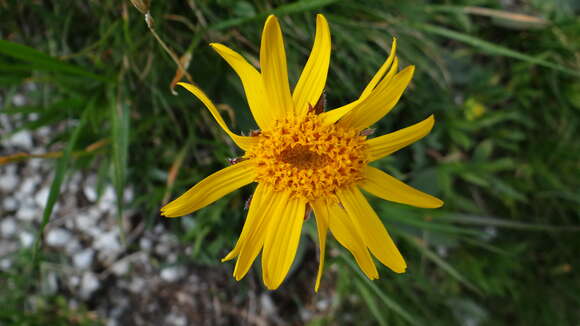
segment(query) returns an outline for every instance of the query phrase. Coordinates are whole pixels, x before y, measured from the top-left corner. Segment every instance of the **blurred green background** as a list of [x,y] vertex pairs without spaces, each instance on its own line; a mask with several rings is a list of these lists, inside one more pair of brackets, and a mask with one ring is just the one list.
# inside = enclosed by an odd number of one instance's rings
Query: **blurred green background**
[[[437,121],[431,134],[412,146],[376,163],[378,167],[445,201],[445,207],[435,210],[417,209],[373,199],[369,199],[393,235],[409,266],[407,274],[397,275],[380,266],[381,279],[369,282],[359,271],[351,256],[332,239],[320,293],[315,295],[313,289],[317,264],[317,241],[313,219],[306,224],[294,270],[273,298],[281,318],[275,323],[321,325],[577,325],[580,318],[580,232],[580,3],[575,0],[374,1],[320,0],[290,2],[261,0],[152,1],[150,8],[157,36],[179,57],[190,56],[188,74],[221,108],[236,133],[254,130],[239,78],[207,44],[219,41],[242,53],[251,62],[257,63],[260,35],[265,18],[270,12],[279,16],[285,38],[291,84],[295,83],[313,43],[316,13],[324,13],[331,26],[333,50],[327,88],[328,106],[333,108],[354,100],[387,56],[393,35],[398,37],[401,66],[416,65],[415,77],[395,110],[376,125],[378,135],[413,124],[434,113]],[[209,174],[227,165],[227,159],[242,153],[234,148],[200,103],[182,89],[169,90],[178,67],[146,25],[143,15],[128,1],[7,1],[0,1],[0,93],[4,99],[0,113],[22,121],[18,130],[0,133],[0,141],[20,130],[32,130],[66,121],[76,122],[51,133],[51,143],[62,151],[60,156],[43,158],[54,163],[54,177],[41,223],[35,224],[39,236],[50,223],[54,203],[58,201],[61,184],[74,170],[97,171],[100,184],[112,183],[120,199],[128,185],[136,191],[131,203],[118,202],[116,215],[122,216],[129,209],[148,229],[161,225],[192,250],[179,252],[179,263],[225,276],[219,300],[240,302],[238,308],[244,311],[247,297],[267,291],[259,281],[259,265],[239,284],[230,275],[234,264],[218,262],[235,243],[244,219],[244,202],[252,191],[249,186],[188,217],[164,221],[159,215],[160,206]],[[106,317],[92,314],[96,300],[87,300],[71,308],[67,300],[71,293],[62,292],[44,298],[36,281],[42,265],[59,259],[44,254],[40,239],[31,248],[18,251],[18,263],[0,273],[0,325],[106,324]],[[332,300],[331,308],[305,317],[297,312],[323,299]],[[14,108],[10,98],[31,83],[38,86],[26,92],[29,105]],[[5,152],[0,167],[31,159],[26,155],[16,158]],[[125,250],[136,250],[135,243],[128,241]],[[43,305],[31,304],[31,298],[43,299]],[[233,316],[225,324],[237,322]]]

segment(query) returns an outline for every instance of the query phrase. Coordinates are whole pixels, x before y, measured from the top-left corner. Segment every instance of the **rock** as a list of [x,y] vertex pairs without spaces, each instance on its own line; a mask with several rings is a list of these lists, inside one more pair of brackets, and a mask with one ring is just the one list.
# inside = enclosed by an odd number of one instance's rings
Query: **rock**
[[17,187],[17,186],[19,182],[19,178],[14,174],[7,174],[9,173],[0,175],[0,190],[9,193],[13,193]]
[[103,233],[94,237],[95,239],[93,246],[99,253],[99,258],[104,260],[109,263],[113,261],[121,251],[123,249],[119,240],[118,233],[117,229],[111,231]]
[[3,142],[6,145],[17,147],[24,149],[29,149],[33,146],[33,142],[31,134],[29,131],[24,130],[14,134]]
[[30,233],[25,231],[22,231],[19,233],[19,237],[21,245],[26,248],[31,247],[33,244],[35,239],[34,235]]
[[172,282],[176,281],[185,275],[186,271],[184,267],[182,266],[173,266],[169,267],[163,268],[160,275],[163,280],[168,282]]
[[65,250],[68,255],[73,255],[79,251],[81,250],[81,246],[79,240],[73,237],[74,238],[71,238],[65,246]]
[[8,271],[11,267],[12,265],[12,261],[8,258],[3,258],[5,259],[0,259],[0,270]]
[[15,211],[18,207],[20,202],[13,197],[5,197],[3,201],[3,206],[4,210],[9,211]]
[[23,106],[27,103],[26,98],[23,94],[15,94],[12,98],[12,103],[13,105],[19,107],[19,106]]
[[316,308],[320,311],[325,311],[329,309],[331,305],[329,300],[327,297],[326,299],[322,299],[316,302]]
[[90,267],[92,263],[94,256],[95,252],[92,248],[88,248],[76,253],[73,257],[73,263],[76,268],[81,269],[86,269]]
[[141,250],[146,251],[150,251],[152,247],[152,241],[149,239],[144,237],[140,239],[139,243]]
[[81,280],[80,289],[80,296],[84,299],[88,299],[95,291],[99,289],[100,285],[100,281],[99,280],[94,273],[90,272],[85,272],[87,273],[84,273]]
[[21,204],[21,206],[16,213],[17,218],[21,220],[30,222],[38,218],[39,218],[40,212],[35,207],[30,205],[26,202],[25,202]]
[[21,184],[19,191],[21,195],[28,195],[33,194],[37,184],[39,183],[39,179],[35,177],[31,177],[29,178],[25,178],[23,182]]
[[67,187],[69,192],[75,193],[79,192],[81,183],[82,177],[81,173],[77,172],[75,172],[70,178]]
[[86,180],[83,186],[83,192],[88,201],[93,202],[94,202],[98,199],[96,188],[96,184],[97,184],[95,175],[90,175]]
[[49,231],[46,236],[45,240],[48,245],[56,247],[63,247],[71,240],[72,236],[70,232],[64,229],[60,228],[54,228]]
[[73,276],[66,278],[67,283],[68,281],[69,286],[73,288],[77,287],[80,283],[80,278],[77,276]]
[[17,225],[13,218],[4,218],[0,224],[0,234],[1,234],[5,237],[9,237],[13,235],[16,231],[17,229]]
[[44,207],[46,205],[49,194],[49,189],[48,187],[44,187],[38,191],[34,197],[36,205],[40,207]]
[[165,316],[165,320],[164,324],[166,325],[175,326],[183,326],[187,325],[187,319],[185,315],[175,312],[171,312],[171,313]]
[[123,198],[125,203],[131,203],[134,198],[134,193],[133,188],[129,187],[125,189],[124,194],[124,198]]
[[120,276],[125,275],[128,273],[130,265],[128,260],[126,259],[121,259],[113,264],[111,268],[111,270],[116,276]]
[[129,284],[128,288],[130,292],[135,293],[141,293],[147,284],[146,280],[137,276],[133,276]]
[[43,127],[37,129],[36,132],[38,135],[39,136],[46,138],[50,137],[50,136],[52,132],[51,128],[47,126],[43,126]]
[[266,293],[264,293],[260,296],[259,300],[262,312],[266,315],[275,315],[276,313],[276,308],[271,296]]
[[42,285],[41,283],[42,293],[45,295],[52,295],[56,293],[58,289],[58,280],[56,273],[52,272],[48,272],[43,278],[42,276]]
[[93,230],[96,220],[97,217],[87,213],[87,214],[78,215],[74,220],[75,220],[77,228],[78,228],[82,231],[89,233],[90,230]]

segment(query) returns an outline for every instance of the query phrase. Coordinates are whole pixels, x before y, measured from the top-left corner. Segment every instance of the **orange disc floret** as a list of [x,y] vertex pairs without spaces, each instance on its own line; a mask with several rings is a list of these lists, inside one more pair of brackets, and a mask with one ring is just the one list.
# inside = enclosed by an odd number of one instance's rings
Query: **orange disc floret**
[[297,118],[292,117],[277,121],[273,127],[262,131],[255,136],[259,138],[258,144],[245,154],[246,158],[256,161],[257,176],[256,181],[270,185],[276,191],[289,190],[292,194],[310,201],[327,196],[334,197],[335,190],[350,185],[362,179],[361,170],[368,162],[365,153],[365,137],[356,130],[335,125],[324,125],[318,115],[309,112],[305,117]]

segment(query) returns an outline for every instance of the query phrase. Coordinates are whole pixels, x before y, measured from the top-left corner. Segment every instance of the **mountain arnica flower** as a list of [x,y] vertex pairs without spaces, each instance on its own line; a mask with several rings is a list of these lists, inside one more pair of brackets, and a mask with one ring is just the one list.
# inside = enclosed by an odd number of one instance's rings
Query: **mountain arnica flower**
[[371,254],[383,264],[398,274],[406,271],[406,263],[386,229],[360,189],[388,201],[424,208],[436,208],[442,206],[442,201],[409,186],[380,170],[367,164],[389,155],[427,135],[435,124],[433,115],[411,126],[379,137],[369,138],[370,133],[368,128],[388,113],[396,104],[412,78],[414,67],[410,66],[398,71],[395,38],[389,56],[363,91],[358,99],[347,105],[324,112],[322,100],[330,61],[331,41],[328,24],[323,15],[317,15],[314,45],[306,64],[292,93],[289,85],[285,50],[280,26],[276,16],[269,16],[263,29],[260,52],[260,72],[239,54],[224,45],[214,43],[210,46],[230,65],[240,78],[253,116],[260,129],[247,136],[240,136],[230,130],[214,105],[204,92],[192,84],[180,83],[206,106],[220,126],[245,153],[231,165],[209,176],[161,209],[162,215],[172,217],[187,215],[212,203],[227,194],[245,185],[257,183],[240,237],[233,249],[222,261],[237,259],[233,274],[236,280],[242,280],[261,251],[263,281],[269,290],[278,288],[285,278],[295,258],[303,223],[312,210],[315,216],[320,246],[320,261],[315,287],[317,292],[324,265],[326,238],[329,229],[338,242],[351,252],[363,272],[371,279],[378,279],[378,273]]

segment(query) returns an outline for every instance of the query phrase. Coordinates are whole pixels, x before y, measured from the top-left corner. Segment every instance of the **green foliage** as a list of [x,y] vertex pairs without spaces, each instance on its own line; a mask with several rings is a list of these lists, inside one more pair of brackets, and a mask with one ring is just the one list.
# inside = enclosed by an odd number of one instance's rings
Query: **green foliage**
[[[157,33],[179,57],[189,51],[192,57],[188,72],[216,103],[224,103],[232,130],[245,133],[254,128],[239,79],[206,43],[224,42],[253,62],[258,62],[259,38],[264,18],[271,12],[280,16],[285,37],[291,82],[295,82],[313,41],[315,14],[322,11],[329,20],[334,42],[327,91],[330,108],[354,100],[387,56],[392,36],[398,37],[402,65],[417,65],[416,76],[396,109],[378,124],[377,135],[412,124],[434,112],[437,122],[432,133],[420,142],[377,163],[382,169],[446,201],[443,209],[421,210],[371,199],[407,259],[410,272],[398,276],[381,267],[381,280],[368,282],[348,255],[330,256],[327,271],[322,287],[335,287],[339,307],[313,324],[338,324],[354,315],[359,324],[402,325],[439,325],[462,324],[491,325],[571,325],[579,321],[580,281],[573,275],[580,266],[578,227],[580,218],[580,129],[580,21],[574,1],[532,1],[503,9],[496,0],[477,1],[477,6],[496,10],[483,15],[471,1],[344,1],[332,0],[284,2],[273,1],[152,1],[151,11]],[[204,176],[226,165],[226,159],[240,154],[194,98],[179,88],[175,97],[170,91],[170,82],[178,68],[149,31],[142,15],[127,2],[107,1],[8,2],[0,12],[0,81],[5,102],[27,82],[39,85],[30,95],[30,107],[3,107],[1,113],[22,116],[22,128],[30,130],[68,120],[79,122],[52,140],[67,146],[62,157],[55,162],[55,174],[38,239],[51,215],[64,176],[74,169],[97,169],[102,183],[112,182],[120,199],[128,182],[138,190],[133,204],[150,226],[160,223],[158,210],[165,195],[176,196]],[[188,261],[211,266],[234,244],[244,219],[243,206],[251,191],[245,189],[171,225],[182,241],[194,245]],[[40,303],[32,306],[24,298],[38,288],[17,280],[17,269],[2,282],[22,291],[0,295],[0,322],[27,325],[56,325],[80,318],[76,324],[89,325],[92,319],[79,312],[68,311],[61,298],[37,296]],[[22,266],[32,266],[35,274],[43,257],[39,240],[33,254],[22,254]],[[524,22],[519,17],[501,15],[512,11],[544,18],[547,23]],[[177,160],[183,160],[174,182],[168,182],[169,170]],[[107,144],[97,151],[87,151],[87,146],[99,142]],[[118,200],[118,215],[123,213],[123,201]],[[38,118],[30,123],[28,116],[33,114]]]
[[[32,254],[29,250],[23,250],[14,253],[13,266],[9,272],[0,272],[0,285],[2,288],[2,295],[0,295],[0,325],[7,325],[32,326],[48,325],[63,326],[67,325],[90,326],[104,325],[94,313],[87,311],[84,305],[80,305],[77,309],[71,309],[68,304],[67,299],[64,295],[44,294],[41,286],[39,292],[32,295],[27,290],[31,282],[28,276],[31,263],[33,259]],[[46,280],[41,278],[39,283],[46,283]]]

